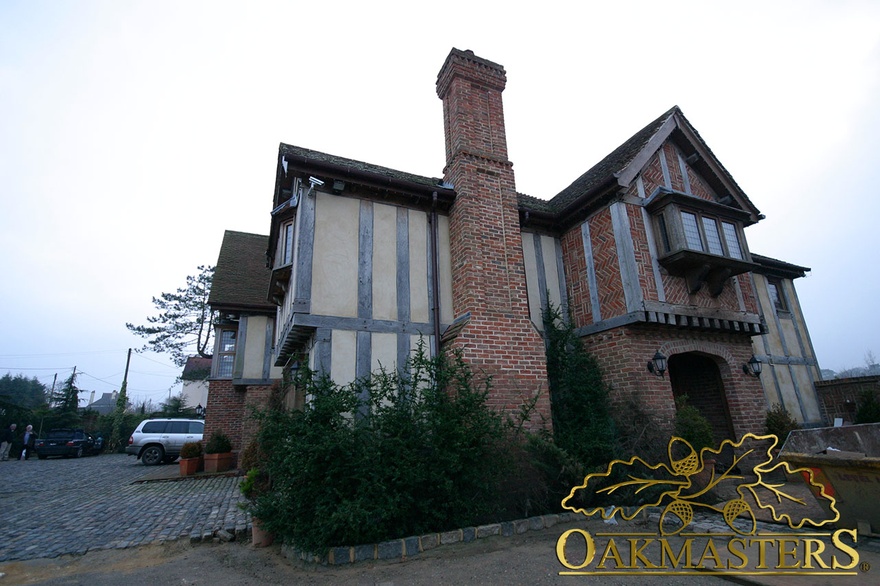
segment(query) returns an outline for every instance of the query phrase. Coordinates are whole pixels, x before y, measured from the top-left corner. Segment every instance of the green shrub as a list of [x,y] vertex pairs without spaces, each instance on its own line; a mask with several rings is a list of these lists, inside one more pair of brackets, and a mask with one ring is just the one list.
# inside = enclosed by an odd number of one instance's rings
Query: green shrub
[[502,480],[501,497],[498,503],[498,517],[505,519],[525,518],[536,515],[562,511],[561,502],[569,493],[573,487],[581,483],[588,472],[581,463],[549,438],[543,435],[530,433],[509,435],[508,446],[505,451],[510,459],[511,470]]
[[230,439],[221,431],[214,431],[205,445],[204,450],[206,454],[217,454],[231,452],[232,450],[232,445]]
[[800,424],[788,411],[782,404],[777,403],[773,405],[771,409],[767,411],[765,422],[766,432],[775,436],[780,440],[776,447],[781,447],[791,431],[800,429]]
[[329,379],[300,368],[296,383],[310,401],[303,411],[268,410],[260,415],[259,443],[271,447],[265,466],[271,481],[271,489],[253,500],[251,510],[274,533],[304,549],[319,552],[336,545],[357,545],[500,520],[503,482],[513,468],[509,449],[511,437],[503,418],[485,405],[490,381],[476,379],[459,354],[428,358],[422,343],[401,373],[381,371],[366,379],[341,388]]
[[857,404],[857,408],[855,416],[855,423],[859,424],[880,422],[880,405],[874,392],[866,390],[861,393]]
[[[258,426],[256,435],[241,452],[240,465],[243,470],[248,470],[245,479],[240,485],[240,490],[249,503],[239,504],[243,510],[252,510],[253,502],[260,496],[267,493],[271,487],[271,480],[267,472],[268,460],[268,451],[260,441],[262,435]],[[270,395],[269,402],[270,408],[276,409],[281,408],[280,385],[274,385]],[[254,415],[259,422],[261,420],[259,411],[255,411]]]
[[580,339],[575,333],[570,320],[564,320],[558,308],[549,303],[543,315],[547,343],[546,350],[553,425],[553,437],[557,445],[585,466],[592,467],[606,463],[614,458],[617,439],[608,396],[609,388],[603,381],[600,369],[594,357],[586,351]]
[[703,447],[715,447],[712,427],[709,421],[701,414],[697,408],[687,403],[687,395],[676,398],[676,413],[674,429],[674,435],[687,441],[698,453]]
[[202,456],[202,446],[201,442],[185,442],[181,448],[180,457],[184,459],[191,458],[196,458]]

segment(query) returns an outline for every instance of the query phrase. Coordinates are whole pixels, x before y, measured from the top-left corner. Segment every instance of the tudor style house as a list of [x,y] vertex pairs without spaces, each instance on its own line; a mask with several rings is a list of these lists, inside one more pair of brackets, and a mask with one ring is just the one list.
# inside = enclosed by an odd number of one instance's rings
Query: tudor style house
[[540,313],[549,302],[564,309],[602,368],[619,406],[634,401],[667,430],[674,418],[676,397],[684,395],[710,420],[719,439],[762,429],[767,408],[779,402],[807,426],[823,422],[813,385],[820,376],[793,282],[809,269],[751,253],[744,229],[764,218],[676,106],[670,109],[549,200],[516,193],[512,162],[508,159],[501,94],[507,81],[503,66],[453,48],[437,77],[437,94],[442,99],[447,159],[442,178],[429,178],[285,144],[279,147],[269,237],[227,232],[218,262],[210,303],[221,313],[208,406],[207,427],[233,426],[243,404],[264,400],[267,384],[303,362],[343,384],[378,369],[401,366],[420,339],[434,352],[458,347],[474,369],[494,377],[490,405],[508,413],[537,396],[535,426],[550,425],[550,408]]

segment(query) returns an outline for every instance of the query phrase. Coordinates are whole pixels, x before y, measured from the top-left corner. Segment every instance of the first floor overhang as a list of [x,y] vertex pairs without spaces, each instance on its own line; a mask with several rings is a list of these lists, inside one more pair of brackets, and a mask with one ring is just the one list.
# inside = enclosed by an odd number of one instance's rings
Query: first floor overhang
[[653,301],[644,301],[642,309],[603,320],[599,322],[578,328],[576,332],[578,336],[583,337],[620,327],[638,323],[651,324],[672,329],[686,329],[706,332],[721,333],[748,336],[756,336],[766,334],[768,330],[764,321],[759,314],[742,311],[693,306],[679,305]]

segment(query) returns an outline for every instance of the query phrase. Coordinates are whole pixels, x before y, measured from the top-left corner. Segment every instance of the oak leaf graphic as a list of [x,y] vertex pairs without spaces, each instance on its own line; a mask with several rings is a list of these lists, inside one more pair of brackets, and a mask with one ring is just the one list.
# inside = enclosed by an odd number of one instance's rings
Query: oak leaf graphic
[[[698,452],[684,438],[672,437],[667,446],[667,462],[652,464],[637,456],[626,461],[616,460],[609,463],[605,471],[587,475],[581,485],[574,487],[562,503],[564,509],[590,516],[598,514],[607,521],[617,515],[625,520],[633,519],[648,507],[664,507],[660,520],[660,532],[665,535],[678,533],[692,521],[695,508],[709,509],[721,514],[729,527],[740,534],[755,534],[756,521],[752,503],[769,512],[775,521],[785,523],[792,529],[797,529],[808,523],[816,527],[837,521],[839,516],[835,500],[814,477],[811,469],[795,468],[785,461],[774,461],[773,451],[779,440],[773,435],[760,436],[749,432],[738,441],[724,440],[717,449],[704,448]],[[816,521],[808,517],[807,502],[786,491],[786,475],[801,473],[821,499],[827,499],[831,518]],[[732,484],[738,497],[722,503],[711,502],[709,492]]]

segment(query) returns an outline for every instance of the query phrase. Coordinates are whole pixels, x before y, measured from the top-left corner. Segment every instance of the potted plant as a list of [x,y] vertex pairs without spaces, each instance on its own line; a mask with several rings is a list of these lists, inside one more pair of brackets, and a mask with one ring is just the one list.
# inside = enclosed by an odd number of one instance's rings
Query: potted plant
[[231,440],[221,431],[214,431],[205,446],[205,453],[204,458],[205,468],[205,472],[225,472],[231,468],[233,457]]
[[179,464],[180,476],[186,476],[195,474],[199,469],[202,457],[202,446],[201,442],[186,442],[181,448]]
[[257,547],[271,546],[274,541],[274,534],[265,529],[260,519],[255,515],[256,501],[259,497],[266,495],[271,490],[271,481],[265,470],[265,465],[267,457],[258,439],[254,439],[247,447],[242,454],[242,467],[248,470],[246,475],[239,488],[248,502],[239,504],[240,508],[251,513],[252,523],[252,546]]

